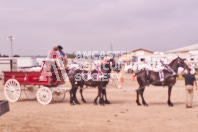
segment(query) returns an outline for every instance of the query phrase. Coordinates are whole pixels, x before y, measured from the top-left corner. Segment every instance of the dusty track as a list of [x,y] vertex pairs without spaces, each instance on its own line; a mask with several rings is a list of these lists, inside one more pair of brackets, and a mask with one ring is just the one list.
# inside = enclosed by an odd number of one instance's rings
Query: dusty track
[[[184,82],[179,80],[173,88],[171,101],[174,103],[174,107],[168,107],[167,102],[167,88],[150,86],[145,89],[145,99],[149,106],[150,107],[137,106],[135,102],[136,98],[136,94],[134,90],[138,87],[136,82],[131,82],[131,74],[124,74],[124,83],[122,83],[123,88],[127,90],[127,92],[123,92],[119,89],[109,88],[107,91],[108,98],[111,104],[106,106],[94,105],[93,101],[97,93],[97,89],[84,89],[84,96],[87,102],[86,104],[82,103],[79,105],[71,106],[69,103],[69,95],[66,95],[65,101],[58,103],[54,103],[44,106],[35,101],[26,100],[23,93],[20,101],[14,103],[10,103],[10,107],[11,111],[0,117],[0,132],[22,132],[33,131],[42,132],[46,131],[51,132],[57,131],[64,132],[69,131],[88,132],[86,131],[95,132],[106,131],[117,132],[126,131],[133,132],[137,131],[140,132],[144,131],[153,132],[168,132],[166,131],[177,132],[181,131],[198,132],[198,92],[194,91],[194,107],[191,109],[186,109],[184,104],[185,98]],[[3,88],[2,81],[0,81],[0,100],[4,100]],[[80,102],[79,91],[78,93],[78,98]],[[67,86],[71,85],[67,81]]]

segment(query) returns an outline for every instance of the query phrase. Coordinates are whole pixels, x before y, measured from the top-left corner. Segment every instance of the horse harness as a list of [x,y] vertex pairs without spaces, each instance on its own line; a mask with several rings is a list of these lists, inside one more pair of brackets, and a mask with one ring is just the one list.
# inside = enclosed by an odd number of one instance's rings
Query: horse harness
[[[102,71],[100,67],[95,68],[97,71],[97,81],[100,81],[98,80],[102,78],[103,76],[104,78],[104,73]],[[93,79],[92,72],[90,69],[87,74],[87,80],[89,81]],[[85,77],[83,76],[85,76],[84,69],[81,73],[81,76]]]
[[[160,82],[158,81],[162,82],[163,87],[164,86],[166,79],[172,77],[172,76],[176,76],[176,74],[174,70],[170,67],[169,66],[164,64],[163,66],[166,68],[164,69],[173,75],[166,77],[168,78],[165,78],[164,73],[164,71],[162,70],[159,71],[159,80],[156,82]],[[148,69],[145,69],[146,73],[146,85],[149,86],[150,82],[150,73]]]

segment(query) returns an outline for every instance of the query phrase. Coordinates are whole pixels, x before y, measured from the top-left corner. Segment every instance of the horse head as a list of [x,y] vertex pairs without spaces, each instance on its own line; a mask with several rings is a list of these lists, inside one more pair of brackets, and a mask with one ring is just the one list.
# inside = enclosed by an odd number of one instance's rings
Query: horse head
[[112,64],[111,69],[116,72],[119,73],[121,71],[122,67],[123,66],[119,63],[116,63],[114,59],[114,58],[111,60]]
[[103,69],[103,72],[110,73],[113,69],[113,71],[120,72],[121,68],[121,64],[116,63],[114,59],[115,58],[110,58],[110,59],[103,61],[102,66],[101,64],[101,69]]
[[187,69],[188,67],[186,63],[184,61],[186,60],[179,57],[177,57],[176,61],[177,59],[177,66],[179,67],[183,67],[181,68]]
[[178,57],[172,61],[169,65],[176,73],[178,72],[178,68],[181,67],[185,69],[188,68],[187,64],[183,61],[186,60],[179,57]]

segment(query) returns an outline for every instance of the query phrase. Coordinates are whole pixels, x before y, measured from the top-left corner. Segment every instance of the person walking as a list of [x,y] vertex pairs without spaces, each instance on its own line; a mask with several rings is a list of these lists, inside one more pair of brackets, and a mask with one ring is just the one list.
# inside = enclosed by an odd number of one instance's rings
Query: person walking
[[195,87],[197,91],[197,85],[195,75],[191,74],[190,71],[192,69],[187,68],[187,72],[185,75],[182,71],[182,75],[185,79],[186,94],[186,108],[192,108],[193,98],[193,91],[194,87]]

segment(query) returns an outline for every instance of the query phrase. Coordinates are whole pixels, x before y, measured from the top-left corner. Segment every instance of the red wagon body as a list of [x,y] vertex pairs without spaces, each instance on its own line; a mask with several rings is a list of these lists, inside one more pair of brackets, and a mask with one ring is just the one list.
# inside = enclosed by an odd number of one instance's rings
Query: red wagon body
[[[47,96],[45,91],[47,88],[54,88],[65,83],[65,77],[66,73],[65,70],[60,70],[55,62],[56,61],[43,61],[42,67],[40,71],[4,71],[4,84],[5,86],[4,93],[8,100],[12,102],[15,102],[20,98],[21,90],[20,86],[24,86],[26,90],[26,96],[27,94],[37,94],[35,90],[28,87],[25,86],[27,86],[38,85],[39,87],[42,86],[40,85],[45,86],[41,88],[45,89],[43,96]],[[35,95],[34,97],[30,97],[30,99],[33,99],[37,97]],[[32,92],[34,93],[29,93]],[[49,89],[48,90],[49,93]]]

